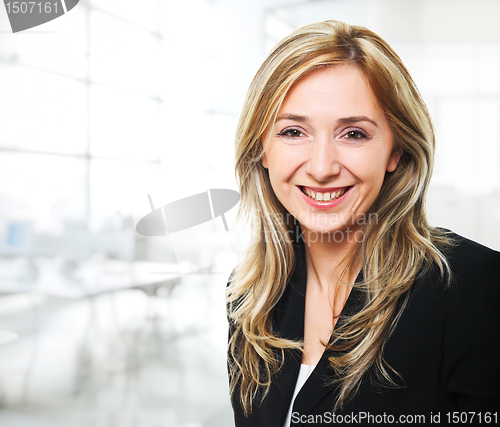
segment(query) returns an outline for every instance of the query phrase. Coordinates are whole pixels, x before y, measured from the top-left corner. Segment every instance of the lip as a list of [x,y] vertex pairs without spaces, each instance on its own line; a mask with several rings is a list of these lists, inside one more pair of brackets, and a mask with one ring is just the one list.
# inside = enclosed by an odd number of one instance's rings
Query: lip
[[314,187],[304,186],[300,186],[300,187],[308,189],[315,192],[320,192],[324,193],[329,192],[335,192],[343,189],[350,186],[336,187]]
[[[317,209],[322,210],[326,210],[331,209],[342,203],[354,187],[355,186],[351,186],[342,196],[337,199],[332,200],[324,202],[317,201],[310,198],[302,191],[300,186],[296,186],[296,188],[307,203],[311,206]],[[334,187],[330,188],[308,187],[303,187],[318,192],[329,192],[342,190],[347,187]]]

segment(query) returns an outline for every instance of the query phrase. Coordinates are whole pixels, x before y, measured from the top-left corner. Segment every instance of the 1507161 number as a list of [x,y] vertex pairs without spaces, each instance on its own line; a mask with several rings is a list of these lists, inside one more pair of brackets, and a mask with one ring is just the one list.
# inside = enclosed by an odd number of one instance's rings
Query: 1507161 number
[[52,2],[33,2],[31,1],[27,2],[23,2],[16,1],[12,2],[5,2],[7,13],[19,14],[18,13],[24,14],[39,13],[46,13],[48,14],[53,13],[57,13],[58,2],[50,3]]
[[491,413],[493,412],[476,412],[470,411],[468,412],[450,412],[446,413],[448,423],[453,424],[469,424],[473,423],[482,424],[488,424],[492,423],[497,424],[498,420],[498,412]]

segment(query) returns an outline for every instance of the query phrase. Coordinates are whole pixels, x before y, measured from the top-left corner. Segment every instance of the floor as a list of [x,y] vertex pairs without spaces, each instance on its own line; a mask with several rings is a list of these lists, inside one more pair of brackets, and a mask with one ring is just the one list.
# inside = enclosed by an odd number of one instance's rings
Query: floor
[[227,327],[224,308],[224,289],[227,276],[210,274],[187,277],[173,290],[160,288],[153,296],[138,290],[122,291],[87,299],[72,300],[32,295],[0,296],[0,329],[14,331],[20,336],[17,340],[0,346],[0,426],[6,427],[229,427],[234,425],[228,394],[225,352],[227,336]]

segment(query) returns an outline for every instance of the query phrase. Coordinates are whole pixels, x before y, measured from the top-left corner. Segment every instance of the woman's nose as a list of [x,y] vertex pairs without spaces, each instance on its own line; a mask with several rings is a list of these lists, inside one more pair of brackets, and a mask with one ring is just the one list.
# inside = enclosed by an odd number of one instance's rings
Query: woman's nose
[[331,178],[339,174],[341,169],[340,154],[333,137],[323,136],[314,140],[309,151],[309,157],[306,168],[307,173],[319,182],[326,182]]

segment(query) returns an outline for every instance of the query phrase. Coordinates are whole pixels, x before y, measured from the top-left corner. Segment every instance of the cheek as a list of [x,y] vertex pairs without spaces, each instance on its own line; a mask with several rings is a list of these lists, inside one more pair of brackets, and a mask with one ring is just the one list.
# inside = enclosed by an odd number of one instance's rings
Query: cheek
[[269,177],[272,189],[277,197],[281,200],[282,197],[279,195],[284,194],[288,179],[286,172],[280,170],[280,168],[275,166],[274,168],[270,167],[269,169]]
[[269,174],[275,177],[275,179],[287,180],[293,176],[304,162],[304,157],[305,155],[303,147],[292,147],[286,146],[284,147],[276,145],[269,149],[266,156],[266,162]]
[[366,189],[370,188],[380,188],[383,182],[387,167],[387,158],[380,156],[380,153],[369,151],[358,151],[354,150],[345,157],[345,167],[363,184]]

